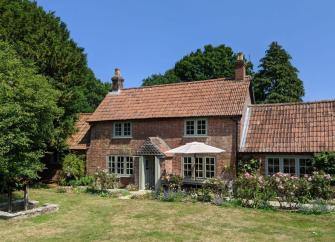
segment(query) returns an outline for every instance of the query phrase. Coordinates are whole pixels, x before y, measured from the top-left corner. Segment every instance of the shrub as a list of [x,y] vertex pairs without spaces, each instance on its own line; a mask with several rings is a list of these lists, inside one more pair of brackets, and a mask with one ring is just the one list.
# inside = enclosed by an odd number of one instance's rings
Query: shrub
[[183,191],[174,191],[170,190],[170,191],[165,190],[164,192],[158,192],[154,194],[154,197],[159,200],[169,202],[182,202],[187,197],[187,193],[186,193]]
[[127,190],[130,191],[138,191],[138,186],[134,184],[128,184],[126,187]]
[[118,187],[119,185],[119,179],[116,174],[110,174],[106,171],[108,170],[102,170],[98,169],[94,176],[95,180],[93,185],[95,189],[103,191],[109,189],[113,189]]
[[240,200],[242,205],[248,207],[256,207],[261,208],[270,207],[269,202],[274,195],[274,193],[271,189],[268,177],[254,175],[248,174],[250,173],[246,173],[241,176],[236,180],[235,185],[235,196]]
[[69,178],[73,178],[78,179],[83,176],[84,176],[85,170],[85,161],[76,155],[74,154],[69,154],[65,156],[63,162],[63,171],[66,177]]
[[207,189],[211,192],[217,197],[223,198],[221,197],[226,196],[227,196],[229,191],[229,182],[225,180],[217,178],[210,178],[206,180],[205,180],[203,184],[203,188],[206,189]]
[[319,171],[323,171],[328,174],[335,175],[335,152],[323,152],[314,155],[313,160],[312,162],[314,167]]
[[325,174],[322,170],[321,172],[313,172],[313,176],[308,177],[308,181],[310,182],[311,186],[310,191],[312,198],[317,199],[323,199],[327,200],[333,197],[335,197],[334,196],[331,185],[331,177],[329,174]]
[[240,174],[244,174],[247,173],[252,174],[256,174],[258,170],[260,167],[260,161],[255,159],[252,159],[247,161],[243,160],[238,161],[238,170]]
[[183,183],[183,179],[182,177],[178,175],[168,174],[169,175],[162,176],[162,185],[166,185],[168,189],[173,191],[177,191],[181,190],[181,188]]
[[94,176],[83,176],[76,180],[77,179],[68,180],[70,181],[65,181],[64,185],[69,185],[73,187],[80,186],[88,186],[93,184],[95,180]]
[[212,195],[211,197],[211,193],[210,189],[203,187],[199,188],[201,189],[197,189],[196,194],[197,192],[197,200],[203,202],[211,202],[213,199]]
[[301,203],[309,201],[309,185],[305,178],[300,178],[279,172],[273,175],[270,179],[271,189],[275,194],[276,198],[279,203],[281,208],[285,207],[284,204],[285,202],[291,208],[296,207]]

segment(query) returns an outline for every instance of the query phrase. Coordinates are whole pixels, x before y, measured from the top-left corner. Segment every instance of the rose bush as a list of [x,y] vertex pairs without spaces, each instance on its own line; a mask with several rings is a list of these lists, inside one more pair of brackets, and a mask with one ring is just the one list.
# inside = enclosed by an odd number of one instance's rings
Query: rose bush
[[268,177],[259,176],[257,175],[253,175],[247,172],[238,178],[235,183],[235,197],[240,200],[243,206],[252,207],[269,207],[269,202],[274,195],[273,191],[270,189]]

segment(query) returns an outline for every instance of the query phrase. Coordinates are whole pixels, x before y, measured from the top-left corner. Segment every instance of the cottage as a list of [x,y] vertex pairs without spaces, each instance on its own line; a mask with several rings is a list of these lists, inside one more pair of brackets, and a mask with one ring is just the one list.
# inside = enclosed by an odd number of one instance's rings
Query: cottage
[[[250,77],[245,75],[245,63],[240,55],[235,66],[235,78],[222,78],[210,80],[134,88],[123,88],[124,80],[121,75],[120,70],[116,68],[111,90],[93,114],[81,115],[78,122],[78,133],[69,141],[70,149],[84,151],[87,158],[87,171],[90,175],[100,168],[119,175],[122,185],[134,183],[141,189],[158,187],[161,175],[168,174],[182,175],[185,183],[198,183],[207,178],[218,177],[236,173],[237,160],[256,158],[262,161],[261,173],[270,174],[280,171],[300,175],[310,172],[310,159],[313,152],[328,151],[335,151],[335,101],[265,105],[255,105],[254,103]],[[194,156],[170,155],[166,151],[193,141],[201,142],[225,150],[219,154],[206,154]]]

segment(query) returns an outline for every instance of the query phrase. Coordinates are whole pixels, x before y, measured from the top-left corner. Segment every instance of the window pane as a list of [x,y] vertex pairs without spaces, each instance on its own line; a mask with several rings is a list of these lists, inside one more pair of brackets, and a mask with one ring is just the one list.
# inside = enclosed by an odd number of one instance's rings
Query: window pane
[[206,178],[211,178],[215,176],[215,163],[214,158],[209,158],[211,157],[207,158],[206,159]]
[[111,173],[116,173],[115,164],[115,156],[111,156]]
[[207,132],[207,124],[206,120],[198,120],[197,123],[197,134],[200,135],[205,135]]
[[203,168],[204,170],[203,163],[203,158],[201,157],[197,158],[195,158],[195,177],[198,178],[203,178]]
[[124,123],[124,136],[131,136],[131,123]]
[[189,178],[193,177],[192,176],[192,161],[191,157],[184,157],[184,162],[183,167],[184,173],[184,177]]
[[124,157],[120,156],[118,156],[117,159],[117,174],[124,174]]
[[195,131],[195,126],[194,128],[195,125],[193,120],[190,120],[186,121],[186,134],[189,135],[193,135],[195,134],[194,129]]
[[302,176],[306,174],[312,174],[313,168],[312,170],[312,166],[311,159],[299,159],[300,171],[300,175]]
[[268,158],[268,174],[271,175],[272,175],[279,172],[280,171],[279,164],[279,158]]
[[120,123],[115,123],[114,126],[114,136],[122,136],[122,124]]
[[133,157],[126,157],[126,162],[127,160],[126,165],[127,169],[126,170],[126,174],[131,175],[133,174]]
[[108,173],[113,173],[112,168],[112,159],[111,158],[113,157],[109,156],[108,159],[107,167]]
[[287,174],[295,175],[295,159],[293,158],[285,158],[283,159],[284,165],[284,173],[289,173]]

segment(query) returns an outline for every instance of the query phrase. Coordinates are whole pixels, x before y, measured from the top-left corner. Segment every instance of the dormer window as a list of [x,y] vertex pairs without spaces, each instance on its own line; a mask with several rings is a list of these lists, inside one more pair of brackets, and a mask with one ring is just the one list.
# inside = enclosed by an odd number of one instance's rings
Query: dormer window
[[132,135],[132,127],[131,122],[115,122],[113,125],[113,137],[116,138],[130,138]]
[[185,121],[185,128],[184,135],[187,136],[206,136],[207,134],[207,127],[208,127],[207,123],[207,119],[188,119],[186,120]]

